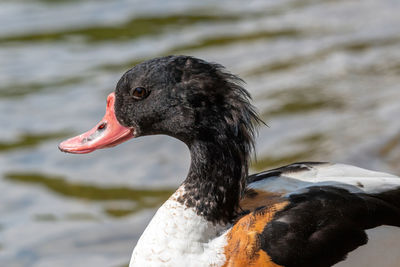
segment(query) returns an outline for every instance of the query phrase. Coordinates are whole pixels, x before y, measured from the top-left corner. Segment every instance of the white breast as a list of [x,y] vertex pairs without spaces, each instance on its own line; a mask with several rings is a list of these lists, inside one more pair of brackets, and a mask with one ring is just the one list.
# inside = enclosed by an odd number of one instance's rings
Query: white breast
[[158,266],[172,266],[177,267],[202,266],[222,266],[225,260],[224,249],[226,242],[224,231],[224,227],[214,225],[195,213],[194,209],[186,207],[174,199],[183,189],[178,189],[177,193],[161,206],[145,230],[134,249],[129,267]]

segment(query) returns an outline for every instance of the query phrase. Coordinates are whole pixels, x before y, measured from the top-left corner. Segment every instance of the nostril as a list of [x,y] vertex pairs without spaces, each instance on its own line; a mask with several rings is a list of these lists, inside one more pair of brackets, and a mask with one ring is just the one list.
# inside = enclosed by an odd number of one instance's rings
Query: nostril
[[98,127],[98,130],[102,130],[106,128],[107,124],[105,122],[101,123]]

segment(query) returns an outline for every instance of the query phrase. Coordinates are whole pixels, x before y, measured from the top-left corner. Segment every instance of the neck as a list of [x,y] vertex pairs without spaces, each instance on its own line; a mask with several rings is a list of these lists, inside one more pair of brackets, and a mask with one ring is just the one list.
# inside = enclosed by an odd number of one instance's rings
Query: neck
[[203,217],[208,221],[220,224],[225,224],[233,220],[237,212],[240,198],[245,187],[245,183],[247,174],[247,152],[240,146],[240,142],[234,142],[227,139],[225,140],[196,140],[189,145],[191,156],[191,164],[187,179],[183,182],[184,194],[177,200],[182,204],[195,210],[197,214]]
[[[191,165],[188,175],[182,185],[158,211],[148,226],[138,242],[133,253],[130,266],[148,266],[150,262],[158,266],[164,266],[167,261],[170,266],[222,266],[225,261],[224,248],[226,244],[226,236],[223,232],[235,217],[239,206],[239,201],[245,187],[248,167],[248,155],[251,149],[252,141],[252,134],[243,134],[249,131],[231,131],[220,134],[204,134],[208,139],[197,138],[192,142],[187,142],[191,155]],[[220,131],[225,130],[219,126]]]

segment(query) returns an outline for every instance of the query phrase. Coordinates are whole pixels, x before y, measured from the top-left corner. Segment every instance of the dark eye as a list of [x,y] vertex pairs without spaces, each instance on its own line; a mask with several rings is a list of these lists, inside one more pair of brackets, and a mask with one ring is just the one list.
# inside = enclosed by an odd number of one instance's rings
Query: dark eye
[[145,98],[147,95],[147,90],[145,88],[141,87],[137,87],[133,89],[131,89],[130,93],[132,97],[138,100]]

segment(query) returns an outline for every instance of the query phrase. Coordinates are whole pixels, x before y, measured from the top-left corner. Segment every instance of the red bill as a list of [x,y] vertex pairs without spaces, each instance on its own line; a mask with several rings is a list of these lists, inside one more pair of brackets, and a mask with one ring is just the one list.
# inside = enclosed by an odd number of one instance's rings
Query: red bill
[[134,137],[134,129],[127,127],[121,125],[116,118],[114,108],[115,98],[115,94],[111,93],[107,98],[107,104],[106,113],[102,120],[92,129],[75,137],[69,139],[59,144],[59,149],[64,152],[78,154],[89,153],[95,150],[115,146]]

